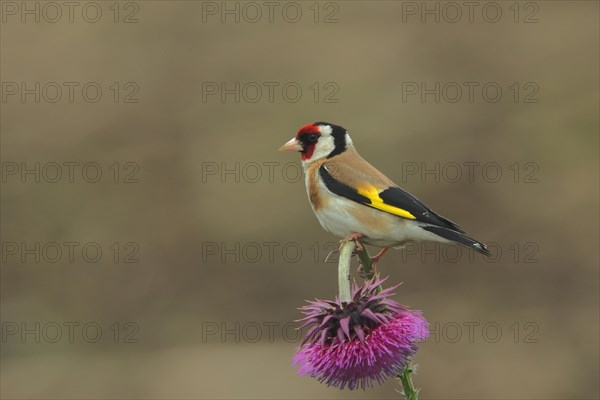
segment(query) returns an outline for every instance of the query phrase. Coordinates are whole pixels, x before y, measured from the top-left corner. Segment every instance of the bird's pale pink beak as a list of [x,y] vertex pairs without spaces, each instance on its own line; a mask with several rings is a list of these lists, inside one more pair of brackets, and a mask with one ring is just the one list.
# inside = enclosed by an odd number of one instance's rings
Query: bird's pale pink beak
[[303,148],[300,142],[294,137],[278,149],[280,150],[278,151],[301,151],[304,149]]

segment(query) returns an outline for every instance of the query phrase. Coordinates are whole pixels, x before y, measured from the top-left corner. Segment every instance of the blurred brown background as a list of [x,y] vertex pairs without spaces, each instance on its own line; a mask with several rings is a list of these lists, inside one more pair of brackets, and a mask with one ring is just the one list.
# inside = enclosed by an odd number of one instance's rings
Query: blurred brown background
[[[297,179],[299,156],[275,152],[302,124],[322,120],[346,126],[360,152],[390,177],[481,240],[495,243],[496,258],[491,262],[443,247],[391,252],[380,264],[381,273],[402,284],[395,299],[423,312],[434,330],[415,358],[419,368],[415,381],[425,399],[590,399],[599,397],[598,239],[599,9],[597,1],[570,1],[478,3],[469,22],[468,8],[440,3],[385,2],[275,3],[271,23],[267,6],[231,2],[157,1],[76,3],[71,20],[65,5],[60,16],[46,3],[1,2],[2,143],[1,396],[7,398],[399,398],[399,384],[392,380],[370,391],[342,392],[296,374],[290,359],[297,342],[292,323],[305,299],[336,296],[336,266],[322,261],[336,239],[322,230],[309,207],[302,178]],[[440,82],[439,98],[406,92],[424,82],[430,89]],[[438,163],[446,175],[406,175],[406,168],[433,168]],[[468,162],[480,162],[471,181],[466,175]],[[221,98],[221,82],[239,92]],[[488,162],[503,174],[495,183],[495,171],[480,169]],[[477,83],[471,102],[464,82]],[[502,98],[491,102],[496,86],[502,89]],[[73,180],[68,178],[68,162],[75,162]],[[455,103],[455,85],[465,89]],[[448,168],[462,166],[460,179]],[[482,87],[491,81],[491,89],[484,98]],[[264,90],[257,100],[256,84]],[[56,179],[56,162],[63,175]]]

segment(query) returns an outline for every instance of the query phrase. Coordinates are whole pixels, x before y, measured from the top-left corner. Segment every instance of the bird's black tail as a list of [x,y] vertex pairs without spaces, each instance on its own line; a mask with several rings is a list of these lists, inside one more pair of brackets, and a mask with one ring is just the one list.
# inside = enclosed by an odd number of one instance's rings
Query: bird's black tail
[[430,225],[428,226],[423,226],[422,228],[439,236],[448,240],[453,241],[473,250],[477,251],[487,256],[492,256],[486,245],[471,238],[460,232],[455,231],[447,228],[436,226]]

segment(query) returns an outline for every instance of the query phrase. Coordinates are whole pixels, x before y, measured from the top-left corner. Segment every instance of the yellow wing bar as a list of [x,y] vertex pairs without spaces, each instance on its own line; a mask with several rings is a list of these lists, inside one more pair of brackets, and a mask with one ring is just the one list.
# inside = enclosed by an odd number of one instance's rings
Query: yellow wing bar
[[408,219],[416,219],[416,217],[406,210],[387,204],[383,200],[379,195],[379,191],[375,187],[371,185],[361,187],[356,190],[361,195],[367,197],[371,202],[371,204],[365,204],[367,205],[380,210]]

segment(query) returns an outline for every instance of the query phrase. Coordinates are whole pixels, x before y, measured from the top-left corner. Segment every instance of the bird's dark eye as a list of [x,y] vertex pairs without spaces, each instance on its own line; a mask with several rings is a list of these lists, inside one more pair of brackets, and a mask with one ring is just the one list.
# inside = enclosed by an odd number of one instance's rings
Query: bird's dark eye
[[308,135],[308,140],[310,143],[314,143],[318,141],[318,135],[314,133],[312,133]]

